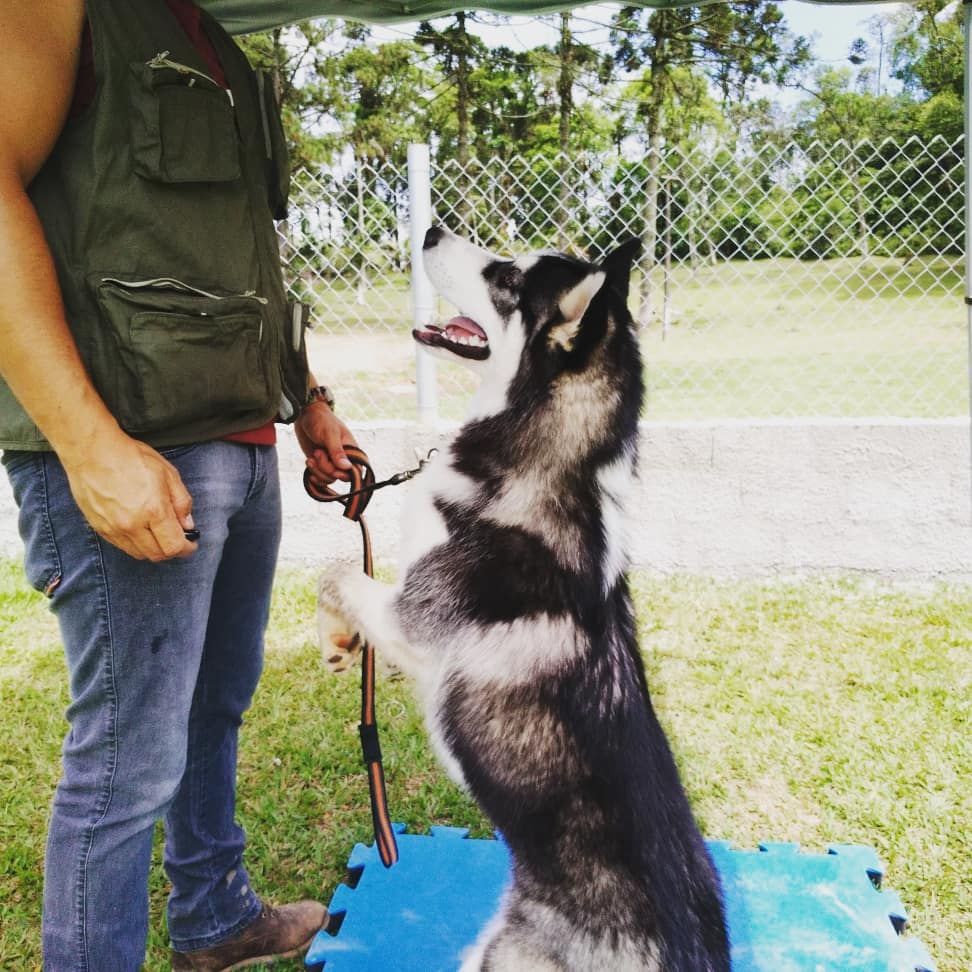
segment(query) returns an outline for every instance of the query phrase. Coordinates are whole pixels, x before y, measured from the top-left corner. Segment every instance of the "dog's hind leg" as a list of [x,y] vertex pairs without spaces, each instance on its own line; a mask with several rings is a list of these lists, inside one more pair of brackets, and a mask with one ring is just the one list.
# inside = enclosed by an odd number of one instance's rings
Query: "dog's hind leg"
[[508,923],[505,900],[501,909],[483,930],[477,942],[465,952],[459,972],[567,972],[560,964],[548,956],[538,955]]
[[373,579],[357,569],[343,567],[326,571],[319,581],[317,615],[319,641],[326,665],[333,671],[343,671],[352,664],[360,649],[361,638],[368,641],[383,659],[416,679],[421,673],[424,654],[411,646],[400,629],[395,608],[396,587]]
[[539,956],[513,942],[506,939],[492,940],[483,946],[477,946],[464,961],[459,972],[566,972],[563,966],[546,957]]

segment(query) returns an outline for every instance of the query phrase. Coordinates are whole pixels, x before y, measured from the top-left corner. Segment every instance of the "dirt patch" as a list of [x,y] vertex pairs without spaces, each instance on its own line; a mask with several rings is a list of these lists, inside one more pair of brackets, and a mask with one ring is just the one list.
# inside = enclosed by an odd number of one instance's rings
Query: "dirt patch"
[[340,335],[311,332],[307,336],[308,356],[312,371],[320,381],[337,384],[343,376],[370,372],[382,374],[393,374],[399,377],[414,373],[415,347],[411,339],[389,334],[364,333]]

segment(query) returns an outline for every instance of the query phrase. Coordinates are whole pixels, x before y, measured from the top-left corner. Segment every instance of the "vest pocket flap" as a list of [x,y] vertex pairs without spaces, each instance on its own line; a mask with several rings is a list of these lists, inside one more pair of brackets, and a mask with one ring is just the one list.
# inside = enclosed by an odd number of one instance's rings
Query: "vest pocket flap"
[[263,300],[250,294],[221,296],[200,291],[175,281],[126,283],[103,279],[98,289],[99,306],[118,355],[92,361],[92,377],[101,394],[126,431],[139,436],[150,436],[210,419],[230,419],[254,415],[256,425],[272,416],[277,402],[269,378],[263,335]]
[[147,179],[169,183],[216,182],[234,181],[241,177],[241,170],[234,108],[228,91],[193,74],[181,73],[173,68],[152,68],[151,64],[132,64],[133,74],[130,91],[130,119],[133,163],[136,173]]

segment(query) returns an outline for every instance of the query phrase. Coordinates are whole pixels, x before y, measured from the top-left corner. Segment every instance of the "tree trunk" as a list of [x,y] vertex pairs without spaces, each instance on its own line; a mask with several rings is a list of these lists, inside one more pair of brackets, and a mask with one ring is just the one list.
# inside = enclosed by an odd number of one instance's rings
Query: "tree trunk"
[[688,254],[689,264],[693,277],[699,267],[699,222],[703,209],[699,197],[698,178],[696,174],[689,173],[687,178],[682,182],[685,187],[687,211]]
[[642,271],[638,320],[641,327],[648,327],[654,315],[651,272],[656,262],[658,199],[662,158],[665,95],[668,78],[666,67],[667,48],[664,21],[651,57],[650,76],[651,89],[646,112],[646,129],[648,137],[648,146],[643,217],[643,250],[641,262]]
[[853,195],[853,208],[856,224],[857,249],[862,260],[868,260],[870,249],[870,235],[866,220],[866,213],[867,201],[865,197],[861,180],[861,167],[856,156],[856,151],[852,150],[848,166],[848,177],[852,187]]
[[672,264],[672,238],[671,215],[671,180],[666,181],[664,203],[664,269],[663,304],[662,336],[663,340],[667,339],[671,318],[671,286]]
[[640,289],[640,302],[638,314],[638,323],[643,327],[647,327],[651,322],[653,315],[653,288],[651,274],[656,262],[657,225],[662,143],[660,124],[656,124],[654,130],[650,130],[647,159],[643,217],[644,227],[642,240],[643,250],[641,261],[642,273]]
[[468,168],[469,161],[470,125],[469,121],[470,93],[469,37],[466,28],[465,13],[459,12],[455,15],[457,22],[456,73],[457,101],[457,162],[459,170],[458,186],[459,190],[456,208],[456,213],[463,228],[468,228],[470,209],[469,201],[470,179]]
[[364,168],[360,157],[356,157],[357,225],[358,238],[360,250],[360,263],[357,282],[357,303],[362,306],[366,304],[368,299],[369,284],[367,268],[368,261],[366,227],[364,213]]
[[[572,96],[573,82],[573,47],[569,13],[564,11],[561,15],[560,68],[558,83],[559,111],[559,147],[562,165],[566,168],[569,156],[570,140],[570,123],[573,106]],[[569,244],[568,180],[562,177],[558,182],[558,248],[564,251]]]

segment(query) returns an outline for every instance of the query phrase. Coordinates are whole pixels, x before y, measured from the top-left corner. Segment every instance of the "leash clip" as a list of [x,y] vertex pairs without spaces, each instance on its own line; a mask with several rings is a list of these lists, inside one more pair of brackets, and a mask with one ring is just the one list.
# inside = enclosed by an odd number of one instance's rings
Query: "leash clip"
[[398,485],[409,481],[421,472],[424,468],[438,454],[438,449],[432,447],[424,458],[419,458],[417,467],[397,473],[383,481],[375,482],[374,474],[364,453],[355,447],[345,445],[345,450],[352,462],[351,487],[347,492],[339,493],[328,486],[320,484],[314,479],[309,469],[305,469],[303,477],[304,488],[310,497],[320,502],[337,501],[345,505],[345,516],[351,519],[358,519],[375,491],[390,485]]
[[384,482],[387,484],[392,485],[397,485],[409,481],[422,472],[426,465],[430,463],[438,453],[438,449],[432,447],[424,458],[419,457],[417,448],[415,451],[418,462],[417,467],[396,474]]

